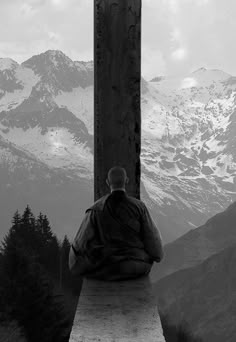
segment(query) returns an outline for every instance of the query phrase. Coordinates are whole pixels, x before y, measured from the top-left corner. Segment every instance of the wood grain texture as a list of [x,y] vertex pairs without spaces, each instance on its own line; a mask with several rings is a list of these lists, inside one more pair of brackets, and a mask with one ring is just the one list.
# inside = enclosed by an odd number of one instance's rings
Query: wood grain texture
[[128,194],[140,199],[140,165],[141,131],[140,92],[141,68],[141,0],[94,0],[94,69],[95,75],[94,106],[94,196],[96,200],[108,192],[109,190],[105,182],[108,171],[112,166],[117,165],[125,167],[130,181],[127,187]]
[[155,303],[156,301],[153,295],[152,288],[148,277],[143,277],[135,280],[112,282],[107,282],[91,280],[84,280],[82,289],[71,335],[70,342],[158,342],[165,342],[164,338],[157,307]]

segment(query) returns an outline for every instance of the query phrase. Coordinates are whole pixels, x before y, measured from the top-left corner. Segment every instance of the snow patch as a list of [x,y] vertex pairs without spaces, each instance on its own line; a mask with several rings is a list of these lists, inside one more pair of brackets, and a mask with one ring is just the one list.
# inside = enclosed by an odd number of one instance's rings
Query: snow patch
[[82,177],[88,178],[92,177],[93,163],[93,157],[88,147],[87,147],[82,143],[78,143],[67,129],[63,128],[51,128],[46,134],[42,135],[40,127],[35,127],[35,128],[24,131],[20,128],[13,128],[7,133],[1,133],[6,140],[19,146],[25,150],[31,153],[41,161],[45,163],[50,167],[72,170]]
[[31,69],[20,66],[16,69],[15,74],[15,76],[17,80],[18,81],[23,85],[23,89],[18,89],[13,92],[5,93],[5,94],[0,100],[0,112],[3,111],[8,111],[13,109],[20,105],[22,102],[30,96],[32,89],[37,83],[40,79],[40,77],[35,74]]
[[54,102],[60,107],[64,107],[66,108],[82,121],[84,122],[88,130],[89,134],[93,134],[94,128],[93,121],[93,110],[94,112],[93,103],[93,86],[84,88],[79,87],[74,89],[70,92],[61,92],[53,98]]
[[186,77],[188,78],[185,78],[182,80],[181,87],[179,88],[184,89],[189,88],[196,87],[198,83],[195,78],[191,77]]
[[12,70],[12,69],[17,67],[18,65],[18,63],[13,60],[9,58],[0,58],[0,71],[7,70]]

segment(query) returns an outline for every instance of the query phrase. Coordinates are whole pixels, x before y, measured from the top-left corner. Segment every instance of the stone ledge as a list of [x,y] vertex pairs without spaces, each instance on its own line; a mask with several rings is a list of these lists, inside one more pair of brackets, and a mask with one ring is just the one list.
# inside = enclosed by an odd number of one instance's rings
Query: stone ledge
[[158,310],[149,277],[141,277],[143,278],[125,281],[116,281],[108,282],[88,279],[84,279],[70,338],[70,342],[159,342],[165,342],[159,315]]

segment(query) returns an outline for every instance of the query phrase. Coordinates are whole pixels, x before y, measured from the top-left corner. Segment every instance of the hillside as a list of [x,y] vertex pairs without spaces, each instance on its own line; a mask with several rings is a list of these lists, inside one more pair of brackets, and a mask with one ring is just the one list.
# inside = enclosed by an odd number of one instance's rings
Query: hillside
[[179,270],[196,266],[214,254],[224,250],[229,247],[234,243],[236,243],[236,201],[224,211],[216,215],[210,219],[202,226],[196,229],[190,231],[170,244],[165,245],[164,249],[165,255],[163,261],[159,264],[154,264],[154,265],[151,275],[152,282],[155,282],[164,277]]
[[224,341],[231,342],[235,342],[236,338],[236,276],[235,272],[236,254],[236,245],[235,243],[219,253],[213,255],[198,266],[176,272],[160,280],[155,286],[158,304],[159,309],[167,314],[173,323],[177,323],[184,321],[188,323],[191,329],[197,336],[201,337],[203,342],[220,342]]

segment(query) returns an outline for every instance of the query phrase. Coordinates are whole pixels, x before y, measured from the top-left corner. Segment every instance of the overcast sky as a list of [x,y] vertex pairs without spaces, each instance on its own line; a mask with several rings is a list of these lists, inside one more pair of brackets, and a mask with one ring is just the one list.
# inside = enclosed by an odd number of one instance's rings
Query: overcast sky
[[[143,0],[142,23],[142,75],[148,79],[158,75],[184,75],[200,67],[215,68],[221,69],[236,76],[236,0]],[[1,15],[0,28],[0,57],[9,57],[20,63],[33,55],[43,52],[49,49],[57,49],[62,51],[73,60],[91,60],[93,56],[93,0],[0,0],[0,11]]]

